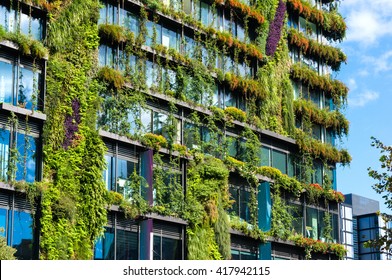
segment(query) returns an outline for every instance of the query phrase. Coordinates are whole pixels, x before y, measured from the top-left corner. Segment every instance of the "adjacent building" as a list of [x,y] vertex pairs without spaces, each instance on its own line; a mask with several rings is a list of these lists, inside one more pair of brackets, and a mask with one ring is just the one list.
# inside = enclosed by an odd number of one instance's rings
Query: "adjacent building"
[[364,197],[354,194],[347,194],[345,202],[341,205],[342,213],[342,244],[345,244],[347,251],[348,249],[347,259],[364,260],[391,260],[391,254],[387,252],[383,252],[378,249],[364,246],[365,243],[369,241],[374,240],[384,235],[384,228],[388,227],[379,214],[380,210],[379,202],[375,200]]
[[[8,0],[0,3],[0,150],[1,156],[0,223],[8,244],[16,248],[19,259],[44,258],[52,259],[81,258],[134,260],[139,259],[338,259],[344,256],[339,230],[340,206],[345,197],[336,190],[336,164],[350,162],[349,154],[335,146],[335,139],[347,134],[348,122],[339,111],[347,96],[348,87],[331,76],[346,59],[344,53],[329,44],[344,39],[346,25],[337,10],[337,1],[315,0],[242,1],[238,0],[167,0],[161,1],[139,0],[74,0],[67,4],[48,1],[28,1]],[[345,219],[353,220],[347,212]]]

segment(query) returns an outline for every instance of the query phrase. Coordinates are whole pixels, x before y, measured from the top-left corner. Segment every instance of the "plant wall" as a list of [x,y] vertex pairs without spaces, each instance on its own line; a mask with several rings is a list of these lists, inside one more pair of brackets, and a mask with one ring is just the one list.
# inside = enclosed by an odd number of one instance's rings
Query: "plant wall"
[[105,167],[104,156],[106,148],[97,131],[96,126],[97,109],[99,105],[99,85],[95,78],[97,71],[97,50],[99,42],[98,30],[96,22],[99,14],[99,0],[75,0],[71,2],[66,1],[57,6],[57,10],[51,16],[48,33],[47,43],[50,53],[50,58],[47,70],[46,108],[47,120],[44,127],[44,167],[42,189],[40,228],[40,258],[45,259],[91,259],[94,241],[101,235],[107,220],[106,201],[107,192],[102,179],[102,172]]
[[[280,195],[286,191],[298,198],[304,191],[326,201],[341,202],[343,197],[325,187],[321,190],[289,177],[270,167],[259,167],[261,142],[253,126],[295,138],[301,155],[322,159],[325,163],[350,162],[349,154],[310,138],[308,134],[295,128],[295,117],[306,117],[312,121],[332,128],[339,134],[347,134],[348,124],[341,114],[319,110],[307,102],[294,101],[292,79],[330,94],[337,106],[344,104],[348,89],[340,82],[323,77],[300,65],[292,64],[287,43],[288,38],[310,56],[319,56],[336,69],[346,58],[341,52],[305,40],[297,34],[285,28],[286,8],[320,24],[329,38],[339,40],[344,36],[345,28],[336,13],[315,10],[300,0],[278,0],[256,1],[255,6],[249,7],[235,0],[215,1],[215,5],[224,5],[243,17],[245,29],[254,28],[257,35],[253,42],[243,42],[224,32],[218,31],[212,26],[204,26],[196,19],[181,12],[176,12],[157,1],[142,1],[144,5],[140,9],[140,27],[137,35],[120,26],[111,24],[97,25],[100,3],[96,0],[52,1],[37,0],[33,2],[50,12],[47,45],[50,57],[47,70],[46,113],[48,117],[44,130],[44,168],[43,181],[39,185],[42,197],[41,238],[41,259],[91,259],[94,242],[102,233],[106,220],[106,205],[113,203],[118,204],[130,218],[152,211],[162,214],[180,217],[188,222],[187,235],[188,259],[230,259],[230,228],[235,228],[260,241],[265,241],[265,234],[257,227],[257,191],[260,175],[274,179],[272,194],[274,199],[272,236],[286,239],[290,239],[290,224],[291,218]],[[156,168],[154,174],[158,203],[151,209],[140,195],[142,179],[135,173],[133,204],[117,194],[108,194],[103,184],[102,172],[105,168],[104,156],[105,147],[97,132],[97,121],[100,128],[138,140],[146,147],[155,150],[154,162],[161,166]],[[147,39],[147,20],[157,22],[165,15],[179,22],[184,29],[186,24],[195,29],[193,38],[196,44],[193,56],[157,44],[157,30],[153,29],[151,50],[143,47]],[[170,101],[168,107],[167,137],[143,132],[143,125],[137,117],[149,97],[149,93],[165,94]],[[251,212],[249,224],[229,217],[227,212],[231,205],[228,189],[229,172],[237,173],[252,189],[248,205]],[[185,147],[175,143],[176,123],[174,116],[178,109],[179,100],[205,108],[203,112],[193,112],[189,117],[194,126],[194,139],[198,148],[190,157]],[[159,153],[161,148],[167,148],[171,156],[175,150],[188,159],[186,196],[181,195],[181,187],[174,179],[168,186],[164,182],[165,169]],[[212,100],[215,84],[227,87],[235,94],[244,98],[247,103],[247,112],[229,106],[223,110],[202,102],[201,94]],[[106,67],[98,68],[97,51],[100,43],[115,47],[120,46],[125,53],[122,63],[127,66],[121,71]],[[238,72],[217,70],[214,58],[218,55],[229,55],[237,63],[242,60],[247,64],[257,64],[257,72],[254,78],[241,76]],[[223,161],[211,156],[203,156],[201,152],[216,155],[227,155],[232,142],[243,147],[242,161],[226,156]],[[154,62],[153,77],[157,82],[151,88],[147,86],[146,64],[148,60]],[[225,137],[224,131],[235,126],[235,122],[241,122],[239,137],[235,140]],[[169,69],[175,72],[177,82],[174,86],[161,74]],[[210,141],[203,141],[197,133],[202,125],[209,130]],[[0,29],[0,38],[7,38],[22,46],[23,40],[14,38]],[[136,132],[130,133],[129,111],[135,118]],[[128,65],[132,56],[139,58],[133,68]],[[207,51],[207,58],[202,62],[202,45]],[[294,239],[301,246],[311,246],[303,240]],[[42,52],[32,51],[31,55],[42,57]],[[172,157],[171,166],[178,164]],[[331,246],[324,250],[335,251]],[[38,49],[28,42],[31,49]]]

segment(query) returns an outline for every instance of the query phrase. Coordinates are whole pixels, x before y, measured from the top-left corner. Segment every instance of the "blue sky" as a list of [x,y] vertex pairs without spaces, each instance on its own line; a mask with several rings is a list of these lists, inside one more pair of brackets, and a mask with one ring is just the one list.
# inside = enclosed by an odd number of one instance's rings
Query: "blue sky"
[[339,45],[348,57],[347,65],[343,65],[336,77],[346,83],[350,89],[347,108],[343,111],[350,122],[350,131],[348,137],[339,144],[341,148],[347,148],[353,159],[349,167],[338,167],[337,179],[338,189],[344,193],[353,193],[371,198],[380,201],[381,210],[392,215],[392,210],[386,208],[382,196],[376,193],[371,186],[376,182],[368,176],[367,168],[371,167],[378,170],[380,153],[376,148],[370,146],[371,142],[370,136],[378,138],[387,145],[392,145],[392,0],[342,0],[340,7],[340,12],[346,20],[348,27],[346,38],[343,43]]

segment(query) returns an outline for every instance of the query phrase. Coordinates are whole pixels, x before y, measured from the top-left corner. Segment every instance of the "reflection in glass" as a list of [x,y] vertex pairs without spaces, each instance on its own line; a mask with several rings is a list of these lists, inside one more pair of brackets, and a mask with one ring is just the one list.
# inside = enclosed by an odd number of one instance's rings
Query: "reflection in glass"
[[[30,214],[25,212],[13,211],[13,220],[12,245],[17,251],[14,255],[19,259],[32,259],[32,242],[33,234],[32,232],[33,220]],[[12,213],[10,210],[9,215],[9,219],[12,220]]]
[[[24,68],[20,67],[19,75],[18,96],[18,105],[24,108],[29,109],[33,109],[31,108],[37,109],[37,103],[36,101],[37,97],[36,95],[37,93],[33,91],[36,90],[37,86],[38,78],[39,73],[34,73],[32,69]],[[34,83],[36,84],[34,88]]]
[[10,134],[9,131],[3,128],[1,129],[0,130],[0,169],[1,167],[0,174],[0,178],[2,181],[6,181],[7,179],[8,164],[9,156]]
[[12,64],[4,61],[0,61],[0,103],[3,102],[8,103],[12,103],[13,87],[13,68]]
[[105,230],[104,236],[102,237],[96,242],[95,246],[94,255],[94,259],[99,260],[114,260],[114,229],[112,228],[106,227]]
[[36,166],[36,143],[37,139],[31,136],[20,133],[17,133],[17,144],[18,156],[16,176],[16,180],[24,180],[27,182],[35,182]]

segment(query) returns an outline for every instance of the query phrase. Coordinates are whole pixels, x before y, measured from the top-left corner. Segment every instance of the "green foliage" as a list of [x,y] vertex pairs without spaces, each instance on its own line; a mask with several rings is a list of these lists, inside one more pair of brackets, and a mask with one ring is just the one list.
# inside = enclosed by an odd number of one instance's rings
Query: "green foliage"
[[99,26],[99,37],[100,37],[102,41],[106,42],[112,45],[117,45],[121,43],[125,43],[127,39],[126,32],[124,28],[118,25],[106,24],[102,24],[100,25]]
[[311,254],[312,252],[325,254],[327,253],[331,253],[337,255],[339,259],[343,259],[346,254],[346,251],[343,245],[335,243],[323,242],[309,238],[306,238],[300,235],[294,235],[290,237],[290,240],[294,242],[295,245],[305,248],[305,252],[306,254],[305,258],[308,260],[312,258]]
[[231,259],[231,253],[230,230],[230,224],[229,217],[227,213],[220,204],[217,208],[217,212],[218,216],[216,221],[214,225],[215,239],[219,249],[220,254],[222,257],[222,259],[227,260]]
[[[49,118],[44,127],[44,187],[42,193],[42,206],[40,246],[41,246],[40,259],[91,259],[93,255],[92,247],[97,237],[101,235],[103,228],[107,221],[106,207],[107,192],[102,179],[102,172],[106,165],[103,157],[106,148],[96,129],[96,117],[99,85],[95,79],[97,68],[96,56],[99,43],[98,30],[95,20],[98,14],[99,2],[95,0],[76,0],[61,9],[56,18],[51,21],[48,40],[51,52],[51,59],[48,64],[47,79],[46,113]],[[63,145],[65,138],[66,115],[72,115],[72,107],[73,101],[78,99],[80,120],[71,146],[66,149]]]
[[167,145],[167,141],[164,136],[151,133],[147,133],[142,136],[141,141],[144,145],[155,150],[159,150],[162,147],[166,147]]
[[248,236],[263,243],[267,242],[267,233],[262,231],[256,226],[250,224],[245,221],[242,220],[241,221],[239,217],[235,216],[230,216],[230,223],[232,228],[241,232],[247,236]]
[[0,41],[3,40],[7,40],[12,42],[16,44],[21,54],[23,55],[32,57],[34,59],[42,59],[47,57],[48,55],[48,51],[42,43],[36,40],[32,39],[25,35],[20,33],[14,33],[5,31],[3,27],[1,25],[0,28]]
[[324,63],[330,66],[335,71],[339,71],[342,62],[346,62],[347,58],[345,54],[339,49],[331,46],[318,43],[317,41],[312,39],[308,39],[304,34],[293,28],[291,28],[288,33],[289,44],[296,47],[300,50],[302,54],[309,58],[313,60],[320,60]]
[[[2,236],[0,236],[0,260],[14,260],[16,259],[14,255],[16,253],[16,249],[13,248],[7,245],[6,238]],[[4,228],[0,228],[0,234],[3,234],[4,232]]]
[[120,71],[114,69],[106,66],[105,66],[101,68],[97,74],[97,78],[105,82],[111,87],[118,89],[120,89],[124,86],[125,82],[124,78]]
[[235,120],[242,122],[246,122],[246,119],[247,117],[245,112],[235,107],[226,107],[224,111],[226,115]]
[[307,135],[302,130],[296,129],[295,135],[295,139],[299,147],[300,151],[304,154],[308,154],[312,155],[312,157],[321,159],[326,160],[333,163],[340,163],[343,165],[349,164],[351,161],[351,157],[347,151],[343,149],[339,150],[332,146],[333,145],[323,143],[315,139],[314,139]]
[[[372,142],[370,146],[375,147],[379,150],[380,154],[379,160],[381,169],[376,170],[371,167],[368,168],[368,173],[370,177],[377,181],[372,187],[376,192],[383,195],[382,197],[385,199],[384,203],[388,209],[392,209],[392,146],[385,145],[382,141],[379,140],[374,137],[371,138]],[[383,228],[385,232],[383,235],[378,238],[367,243],[367,247],[373,247],[379,249],[383,251],[390,252],[392,244],[392,228],[388,228],[384,226]],[[384,214],[380,214],[383,221],[386,224],[390,223],[392,219],[391,215]]]
[[331,79],[329,76],[320,76],[314,71],[298,63],[291,66],[291,76],[294,80],[299,81],[311,89],[324,91],[328,96],[332,97],[334,103],[338,108],[346,103],[348,93],[348,89],[346,85],[340,81]]
[[226,210],[230,205],[228,186],[228,178],[229,172],[223,162],[216,158],[209,156],[204,157],[200,154],[194,154],[194,160],[189,163],[187,182],[186,204],[187,208],[185,214],[190,226],[187,230],[188,236],[188,259],[230,259],[230,243],[229,224]]
[[330,40],[341,41],[345,36],[346,31],[347,27],[345,22],[343,18],[337,11],[333,9],[329,11],[325,10],[321,10],[316,7],[312,7],[310,3],[304,0],[287,0],[288,8],[300,15],[311,22],[320,25],[323,35]]
[[287,240],[291,236],[292,232],[293,217],[289,212],[289,207],[280,196],[279,192],[274,193],[272,196],[271,222],[271,227],[270,234],[275,237],[279,238],[283,240]]
[[297,116],[300,120],[305,117],[313,123],[322,125],[326,128],[332,128],[336,135],[340,137],[344,135],[348,135],[349,129],[349,121],[345,118],[343,114],[336,110],[333,111],[329,111],[325,109],[320,109],[311,101],[303,99],[298,99],[294,101],[294,109]]

